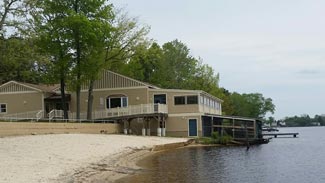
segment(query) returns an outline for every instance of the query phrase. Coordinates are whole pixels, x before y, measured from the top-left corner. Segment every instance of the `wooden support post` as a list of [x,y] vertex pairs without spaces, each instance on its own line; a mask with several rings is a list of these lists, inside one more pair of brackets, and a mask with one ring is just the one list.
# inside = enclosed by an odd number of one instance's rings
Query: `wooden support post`
[[235,139],[235,129],[234,128],[235,124],[235,120],[233,119],[232,118],[233,126],[232,130],[233,134],[233,139]]
[[127,121],[125,120],[123,120],[124,126],[124,134],[127,135],[128,134]]
[[161,118],[159,114],[158,119],[158,123],[157,132],[157,136],[161,136],[161,129],[162,131],[161,126]]
[[142,136],[146,136],[146,130],[145,121],[146,120],[142,119]]
[[166,121],[164,116],[162,116],[161,119],[162,119],[161,124],[162,122],[162,136],[166,136]]
[[150,119],[147,119],[147,124],[148,122],[147,127],[148,127],[147,130],[147,135],[150,136],[151,134],[150,123]]
[[211,132],[210,137],[214,131],[213,124],[214,126],[214,119],[211,115]]
[[128,121],[129,128],[128,131],[129,134],[132,134],[131,123],[131,119],[126,120]]
[[254,120],[254,138],[257,139],[258,138],[257,135],[257,127],[256,120]]
[[245,121],[245,133],[246,143],[247,149],[245,150],[249,150],[250,147],[248,139],[248,134],[247,121]]

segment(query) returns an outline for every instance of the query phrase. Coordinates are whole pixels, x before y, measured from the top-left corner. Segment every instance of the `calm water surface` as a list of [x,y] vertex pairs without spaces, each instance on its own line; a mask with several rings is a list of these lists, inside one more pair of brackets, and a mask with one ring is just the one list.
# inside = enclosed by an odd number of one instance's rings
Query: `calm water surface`
[[325,127],[307,127],[305,128],[280,128],[280,132],[299,132],[299,138],[275,138],[271,140],[269,144],[253,146],[246,152],[246,147],[194,147],[178,149],[162,153],[157,154],[144,160],[142,166],[146,165],[147,171],[120,181],[125,182],[209,182],[232,183],[281,183],[325,183]]

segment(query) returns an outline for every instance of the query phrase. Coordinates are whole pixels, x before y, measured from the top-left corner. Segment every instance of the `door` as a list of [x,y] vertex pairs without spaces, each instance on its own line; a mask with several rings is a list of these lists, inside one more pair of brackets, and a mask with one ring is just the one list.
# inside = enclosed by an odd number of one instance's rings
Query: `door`
[[189,136],[197,136],[197,119],[189,119]]

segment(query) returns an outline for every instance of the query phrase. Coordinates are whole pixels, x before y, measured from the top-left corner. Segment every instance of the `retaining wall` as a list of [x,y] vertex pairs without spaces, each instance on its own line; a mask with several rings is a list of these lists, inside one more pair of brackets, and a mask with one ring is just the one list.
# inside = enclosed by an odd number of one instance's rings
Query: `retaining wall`
[[107,123],[54,123],[46,123],[24,122],[0,122],[0,137],[9,136],[27,135],[40,134],[52,134],[73,133],[77,133],[98,134],[102,133],[113,134],[122,133],[121,125],[117,124]]

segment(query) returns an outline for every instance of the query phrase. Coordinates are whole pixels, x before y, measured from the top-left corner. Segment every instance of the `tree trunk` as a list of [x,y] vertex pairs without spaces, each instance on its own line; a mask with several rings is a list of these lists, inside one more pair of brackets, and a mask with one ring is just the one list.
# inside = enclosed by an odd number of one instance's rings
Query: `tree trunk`
[[80,67],[81,61],[81,57],[80,44],[78,34],[77,36],[77,41],[78,39],[77,44],[77,83],[76,92],[77,102],[76,100],[77,104],[77,108],[76,113],[77,111],[76,118],[78,121],[80,118],[80,101],[81,95],[80,97],[81,89],[81,65]]
[[61,102],[62,108],[64,112],[64,119],[68,119],[68,113],[66,103],[67,103],[65,93],[65,81],[63,76],[61,74],[60,83],[61,98]]
[[91,79],[89,84],[88,95],[88,104],[87,108],[88,106],[87,111],[87,119],[90,120],[92,119],[92,115],[93,99],[93,89],[94,81],[95,80]]
[[[77,78],[76,95],[77,99],[76,103],[77,107],[76,112],[76,119],[79,120],[80,118],[80,102],[81,84],[81,53],[80,38],[79,29],[75,29],[74,31],[74,35],[76,52],[76,59],[77,75],[76,80]],[[74,9],[77,14],[78,12],[78,10],[79,0],[76,0],[74,3]]]
[[77,98],[76,101],[77,99],[76,103],[77,107],[76,114],[76,119],[79,120],[80,118],[80,89],[77,89],[76,94]]

